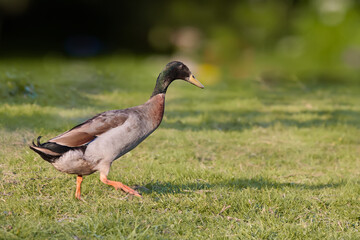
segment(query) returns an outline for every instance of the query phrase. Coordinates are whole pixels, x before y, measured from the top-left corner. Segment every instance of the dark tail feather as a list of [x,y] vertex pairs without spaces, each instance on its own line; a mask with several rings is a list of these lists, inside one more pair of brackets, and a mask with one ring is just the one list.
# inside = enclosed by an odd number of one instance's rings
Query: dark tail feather
[[37,144],[38,146],[41,145],[40,140],[42,136],[38,136],[37,140]]
[[43,159],[51,163],[52,163],[58,158],[59,158],[60,155],[54,155],[43,152],[43,149],[40,148],[35,146],[29,146],[31,150],[32,149],[35,152],[39,154]]
[[31,149],[37,153],[45,160],[51,163],[52,163],[58,158],[63,155],[50,149],[45,146],[45,143],[43,144],[40,143],[41,136],[40,135],[37,139],[36,144],[33,139],[32,144],[30,147],[29,145],[30,149]]
[[32,146],[29,146],[32,150],[39,154],[43,159],[51,163],[52,163],[62,155],[67,152],[71,150],[79,149],[85,152],[86,146],[76,147],[69,147],[57,144],[58,143],[50,142],[40,143],[41,136],[40,135],[37,139],[37,143],[34,143],[34,139],[32,142]]
[[37,147],[41,147],[41,145],[40,140],[42,136],[38,136],[37,141],[37,143],[34,142],[34,140],[32,140],[32,146],[29,147],[31,148],[33,146]]

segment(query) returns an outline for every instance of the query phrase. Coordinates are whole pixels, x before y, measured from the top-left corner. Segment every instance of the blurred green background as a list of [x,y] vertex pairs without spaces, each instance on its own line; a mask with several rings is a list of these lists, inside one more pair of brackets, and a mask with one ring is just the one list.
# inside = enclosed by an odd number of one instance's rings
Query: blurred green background
[[360,69],[360,2],[355,0],[288,0],[194,1],[186,0],[158,1],[74,0],[70,1],[58,0],[0,0],[0,55],[4,58],[29,56],[60,56],[82,58],[112,54],[144,56],[169,57],[183,60],[189,62],[198,63],[197,75],[201,74],[208,84],[219,82],[226,75],[225,79],[253,79],[268,83],[285,81],[306,82],[339,82],[350,81],[357,82]]

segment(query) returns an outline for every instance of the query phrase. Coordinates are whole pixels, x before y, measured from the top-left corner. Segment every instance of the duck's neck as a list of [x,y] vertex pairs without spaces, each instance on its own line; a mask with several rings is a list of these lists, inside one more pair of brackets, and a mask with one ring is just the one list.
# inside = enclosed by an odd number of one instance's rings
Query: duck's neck
[[171,82],[170,78],[167,75],[164,71],[160,73],[157,79],[155,87],[151,96],[151,98],[158,94],[165,94],[169,85]]
[[160,93],[151,97],[147,102],[149,112],[149,116],[151,116],[151,118],[153,125],[154,129],[158,127],[160,124],[162,120],[164,112],[165,104],[165,93]]

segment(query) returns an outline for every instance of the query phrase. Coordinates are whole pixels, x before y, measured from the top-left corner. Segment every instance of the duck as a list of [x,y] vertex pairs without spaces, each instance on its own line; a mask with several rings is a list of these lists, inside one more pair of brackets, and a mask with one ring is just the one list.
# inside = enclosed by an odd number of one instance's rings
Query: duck
[[100,172],[100,181],[115,188],[117,190],[119,189],[130,195],[142,197],[140,193],[121,182],[109,180],[107,177],[113,162],[139,145],[145,139],[158,128],[163,119],[165,104],[165,96],[168,86],[175,80],[183,80],[200,88],[205,88],[194,76],[186,65],[179,61],[172,61],[166,65],[164,69],[160,72],[150,99],[143,104],[125,109],[111,110],[100,113],[65,132],[41,144],[41,136],[38,137],[36,143],[33,141],[29,147],[42,158],[53,165],[57,170],[65,173],[77,175],[76,184],[75,198],[81,201],[81,185],[84,176],[89,175],[95,172]]

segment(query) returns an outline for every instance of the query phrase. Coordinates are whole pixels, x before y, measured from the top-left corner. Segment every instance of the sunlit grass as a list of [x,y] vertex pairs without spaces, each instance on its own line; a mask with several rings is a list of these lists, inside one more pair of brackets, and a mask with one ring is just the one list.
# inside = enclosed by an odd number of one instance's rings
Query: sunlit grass
[[302,85],[283,83],[268,86],[258,82],[226,79],[217,85],[207,86],[207,80],[195,73],[207,88],[203,91],[187,83],[176,82],[170,86],[167,96],[165,117],[159,129],[135,149],[115,162],[112,166],[109,178],[138,188],[143,195],[142,199],[130,197],[101,183],[96,173],[85,178],[82,191],[83,201],[74,200],[75,176],[60,173],[26,147],[38,135],[50,138],[101,111],[138,105],[149,99],[157,75],[165,63],[123,58],[111,57],[95,60],[38,59],[20,62],[14,61],[2,62],[0,70],[4,75],[8,71],[34,85],[37,96],[33,97],[22,93],[2,99],[0,110],[0,165],[1,169],[0,200],[0,239],[128,239],[207,239],[211,238],[272,239],[360,239],[360,137],[360,88],[355,85],[316,85],[306,82]]

